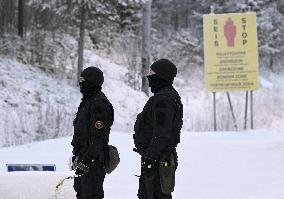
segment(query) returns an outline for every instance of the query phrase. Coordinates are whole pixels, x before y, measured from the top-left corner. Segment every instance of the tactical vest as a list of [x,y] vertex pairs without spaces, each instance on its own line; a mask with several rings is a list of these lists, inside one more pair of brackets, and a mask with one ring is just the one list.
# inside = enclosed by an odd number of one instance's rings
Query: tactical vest
[[183,122],[183,105],[181,102],[180,96],[176,93],[173,97],[172,93],[168,92],[166,91],[168,90],[163,90],[162,92],[157,94],[157,95],[161,95],[166,96],[172,100],[174,102],[175,106],[175,110],[176,110],[173,122],[174,125],[173,126],[172,132],[175,139],[176,144],[180,143],[180,133],[182,128]]
[[177,92],[172,89],[168,88],[170,89],[164,89],[155,94],[155,96],[151,97],[150,98],[143,109],[143,111],[139,114],[138,114],[134,128],[135,134],[133,135],[134,141],[136,148],[140,150],[145,151],[148,146],[149,143],[153,136],[153,132],[152,121],[147,121],[148,116],[149,112],[149,108],[150,108],[154,97],[161,95],[165,96],[172,101],[175,106],[175,113],[173,121],[173,126],[171,131],[172,135],[172,139],[169,140],[169,146],[167,147],[176,147],[177,145],[180,141],[180,133],[183,123],[183,106],[181,102],[181,100]]
[[175,139],[176,144],[180,143],[180,134],[183,123],[183,105],[181,101],[180,97],[177,92],[173,95],[173,93],[169,91],[171,90],[165,89],[158,93],[157,94],[157,95],[161,95],[166,96],[174,102],[175,106],[175,114],[173,122],[173,127],[172,132]]

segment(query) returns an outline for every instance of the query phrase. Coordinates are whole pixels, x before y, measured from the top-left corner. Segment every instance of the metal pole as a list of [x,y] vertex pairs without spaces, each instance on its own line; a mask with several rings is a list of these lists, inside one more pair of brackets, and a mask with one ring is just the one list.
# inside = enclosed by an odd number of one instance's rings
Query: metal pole
[[214,131],[217,131],[217,127],[216,116],[216,92],[213,92],[213,110],[214,114],[213,112],[214,116]]
[[237,130],[238,129],[235,116],[233,109],[233,107],[231,101],[229,92],[226,92],[228,100],[230,107],[230,108],[232,115],[235,129]]
[[247,126],[247,115],[248,101],[248,91],[246,91],[246,95],[245,106],[245,112],[244,125],[244,130],[246,130]]
[[[217,127],[216,114],[216,92],[213,92],[213,108],[214,122],[214,131],[217,131]],[[214,14],[214,7],[212,4],[210,7],[210,14]]]
[[254,127],[254,123],[253,118],[254,117],[253,110],[253,91],[250,91],[250,105],[251,111],[250,109],[251,117],[251,129],[255,128]]

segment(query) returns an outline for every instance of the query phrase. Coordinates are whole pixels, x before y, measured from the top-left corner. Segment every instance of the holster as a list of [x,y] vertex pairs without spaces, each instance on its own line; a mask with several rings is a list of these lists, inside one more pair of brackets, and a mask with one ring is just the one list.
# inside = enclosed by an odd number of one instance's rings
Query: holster
[[175,179],[176,163],[175,159],[174,154],[173,152],[165,152],[161,154],[161,155],[159,163],[159,173],[160,177],[161,189],[164,194],[169,194],[173,192],[174,191],[175,183]]

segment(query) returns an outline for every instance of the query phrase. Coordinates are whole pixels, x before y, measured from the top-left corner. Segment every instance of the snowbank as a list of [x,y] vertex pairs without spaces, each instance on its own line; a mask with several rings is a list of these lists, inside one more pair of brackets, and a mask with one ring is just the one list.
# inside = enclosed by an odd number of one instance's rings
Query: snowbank
[[79,93],[75,87],[69,86],[66,80],[64,80],[50,76],[36,68],[27,65],[21,64],[13,60],[0,58],[0,99],[0,146],[6,146],[50,138],[61,136],[71,135],[72,129],[72,123],[76,109],[75,108],[79,101]]
[[[9,59],[0,58],[0,102],[0,147],[20,144],[35,141],[72,135],[73,131],[72,124],[73,119],[80,101],[81,95],[78,88],[67,79],[63,79],[49,75],[34,67],[22,64]],[[113,130],[129,133],[133,133],[133,127],[137,114],[143,107],[147,99],[143,92],[134,90],[126,83],[128,70],[125,66],[118,65],[107,59],[100,57],[89,50],[85,50],[85,67],[92,66],[96,66],[102,69],[105,75],[105,81],[103,90],[114,105],[115,113],[115,118]],[[213,130],[213,109],[212,94],[205,91],[203,76],[200,69],[185,79],[179,76],[175,81],[175,87],[180,93],[184,106],[184,120],[183,131],[208,131]],[[284,93],[283,76],[273,74],[261,76],[261,88],[254,92],[254,124],[255,128],[284,128]],[[226,93],[217,93],[216,103],[217,109],[217,128],[222,131],[231,130],[235,130],[234,125],[227,98]],[[239,131],[244,127],[245,92],[232,92],[230,93]]]
[[[81,95],[78,87],[72,85],[69,80],[49,75],[34,67],[22,64],[9,59],[0,58],[0,99],[0,137],[0,146],[7,146],[20,144],[33,141],[72,135],[73,131],[72,123],[80,101]],[[86,66],[97,66],[103,70],[105,74],[105,82],[103,90],[113,104],[115,109],[115,120],[113,129],[125,132],[132,132],[135,119],[138,112],[142,107],[147,97],[142,93],[134,90],[127,85],[124,81],[125,69],[107,60],[95,55],[91,51],[86,51]]]

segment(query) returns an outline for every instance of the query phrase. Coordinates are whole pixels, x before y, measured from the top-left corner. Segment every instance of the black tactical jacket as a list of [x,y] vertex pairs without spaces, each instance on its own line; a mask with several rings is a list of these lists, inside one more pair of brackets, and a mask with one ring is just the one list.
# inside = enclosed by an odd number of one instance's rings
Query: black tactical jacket
[[109,139],[109,135],[114,118],[114,113],[113,108],[111,104],[103,92],[99,92],[93,96],[82,101],[79,107],[75,118],[73,124],[74,128],[74,132],[73,139],[71,144],[73,147],[73,155],[78,156],[84,156],[87,152],[89,157],[93,159],[97,156],[102,152],[104,147],[108,144]]
[[183,121],[182,122],[183,114],[183,106],[179,95],[175,89],[171,85],[166,87],[162,88],[151,97],[149,99],[144,107],[142,112],[138,114],[134,128],[135,133],[134,136],[134,140],[135,146],[138,150],[141,155],[146,155],[153,158],[158,159],[161,153],[165,151],[174,149],[180,141],[180,131],[182,127]]

